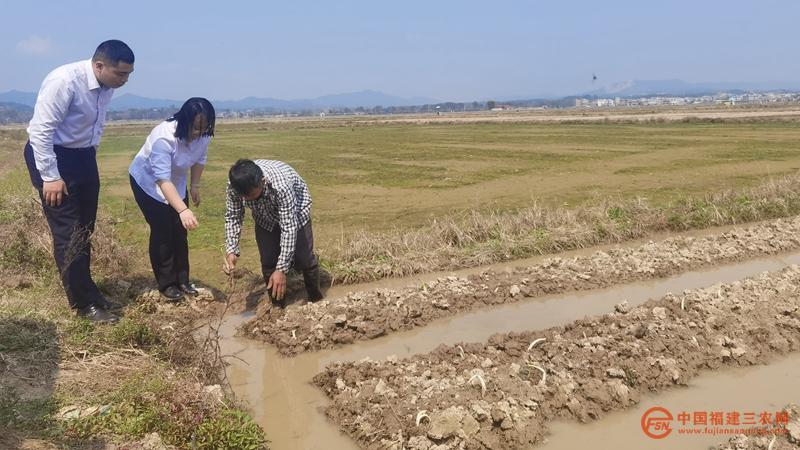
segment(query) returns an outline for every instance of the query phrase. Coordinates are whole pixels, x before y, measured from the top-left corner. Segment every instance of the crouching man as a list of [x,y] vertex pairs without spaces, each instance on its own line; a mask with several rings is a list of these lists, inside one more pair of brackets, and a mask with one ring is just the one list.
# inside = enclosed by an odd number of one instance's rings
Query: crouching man
[[306,183],[294,169],[282,161],[266,160],[250,160],[240,159],[229,170],[229,182],[227,187],[225,220],[226,254],[223,269],[228,274],[235,268],[240,251],[239,245],[245,207],[250,207],[255,224],[255,234],[260,256],[262,271],[270,295],[282,303],[286,290],[286,274],[291,267],[302,272],[309,301],[317,301],[323,298],[319,285],[320,274],[317,259],[313,252],[313,237],[310,211],[312,203]]

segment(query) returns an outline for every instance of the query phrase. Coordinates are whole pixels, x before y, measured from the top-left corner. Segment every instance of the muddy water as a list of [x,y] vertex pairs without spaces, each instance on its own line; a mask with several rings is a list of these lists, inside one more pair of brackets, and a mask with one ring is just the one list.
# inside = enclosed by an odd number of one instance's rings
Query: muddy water
[[643,433],[640,424],[642,416],[649,408],[656,406],[664,407],[675,416],[680,412],[710,411],[735,412],[755,412],[757,416],[763,411],[775,413],[791,402],[800,403],[800,355],[796,354],[764,366],[731,369],[716,373],[704,373],[694,379],[686,389],[674,389],[655,396],[643,396],[639,405],[629,410],[613,413],[596,422],[585,424],[559,422],[550,424],[551,435],[547,443],[539,447],[545,450],[572,450],[585,447],[587,442],[591,442],[593,450],[632,448],[665,450],[704,449],[727,441],[732,435],[680,435],[676,429],[663,439],[655,440],[648,437]]
[[[251,317],[247,315],[231,316],[222,327],[224,353],[239,356],[231,359],[228,374],[233,388],[237,395],[248,403],[256,419],[264,428],[275,449],[355,449],[357,445],[326,420],[321,410],[326,404],[325,396],[308,382],[330,362],[357,360],[366,357],[381,359],[391,355],[402,357],[430,351],[441,344],[486,341],[491,334],[538,329],[564,324],[583,317],[610,312],[616,303],[625,300],[632,306],[643,303],[648,299],[723,282],[731,282],[766,271],[776,271],[790,264],[800,264],[800,252],[774,257],[764,258],[684,274],[666,279],[617,286],[600,290],[545,297],[473,312],[433,323],[425,327],[327,351],[303,354],[294,358],[282,358],[275,349],[254,341],[234,337],[235,328]],[[705,409],[716,410],[726,406],[719,402],[733,391],[738,394],[751,385],[751,379],[735,373],[759,374],[769,392],[778,391],[774,386],[796,386],[798,375],[781,364],[719,374],[711,374],[697,379],[698,389],[677,390],[666,395],[684,395],[707,405]],[[617,418],[609,426],[618,426],[617,443],[607,448],[637,448],[642,441],[640,428],[630,429],[629,424],[637,414],[634,410],[611,416]],[[592,425],[564,424],[555,429],[550,443],[541,448],[560,445],[556,440],[561,435],[587,431],[588,427],[606,425],[607,419]],[[705,389],[724,377],[731,378],[726,396],[716,389]],[[761,407],[762,403],[742,404],[742,411]],[[644,409],[653,405],[656,399],[646,399],[641,404]],[[581,448],[571,441],[558,448]],[[610,434],[598,428],[594,432],[602,435]],[[777,392],[778,401],[787,391]],[[591,442],[596,442],[597,436],[591,434]],[[713,442],[724,440],[717,436]],[[350,286],[347,290],[362,288]],[[332,291],[329,296],[339,295]]]

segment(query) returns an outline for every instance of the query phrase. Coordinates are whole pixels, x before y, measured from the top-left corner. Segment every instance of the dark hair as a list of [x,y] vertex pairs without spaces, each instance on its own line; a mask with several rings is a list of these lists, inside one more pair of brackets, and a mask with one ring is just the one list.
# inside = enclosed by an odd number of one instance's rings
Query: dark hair
[[262,183],[264,178],[263,173],[260,167],[252,161],[247,159],[240,159],[229,169],[229,180],[232,188],[240,195],[246,196],[254,189],[259,187]]
[[134,64],[135,57],[133,52],[127,44],[119,40],[108,40],[101,43],[97,48],[92,58],[92,61],[96,61],[101,60],[113,66],[118,65],[120,61],[129,64]]
[[213,105],[205,98],[194,97],[187,100],[178,111],[166,121],[177,121],[176,130],[174,136],[184,141],[188,141],[193,127],[195,118],[201,114],[205,116],[207,123],[207,127],[200,136],[213,136],[215,125],[215,111]]

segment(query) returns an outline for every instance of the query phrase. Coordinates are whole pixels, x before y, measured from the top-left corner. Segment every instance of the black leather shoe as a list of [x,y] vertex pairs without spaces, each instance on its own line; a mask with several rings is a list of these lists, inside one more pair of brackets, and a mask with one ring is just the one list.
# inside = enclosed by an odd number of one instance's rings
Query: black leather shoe
[[108,311],[121,308],[121,305],[115,302],[110,301],[104,297],[100,297],[94,301],[94,304],[103,310]]
[[183,293],[191,296],[195,296],[199,295],[199,291],[197,290],[193,284],[181,284],[180,283],[179,288]]
[[119,321],[119,317],[118,316],[103,309],[97,305],[93,304],[82,308],[77,311],[77,315],[93,322],[98,323],[115,323]]
[[175,301],[179,300],[183,298],[183,294],[179,288],[175,286],[170,286],[161,291],[161,295],[168,300]]

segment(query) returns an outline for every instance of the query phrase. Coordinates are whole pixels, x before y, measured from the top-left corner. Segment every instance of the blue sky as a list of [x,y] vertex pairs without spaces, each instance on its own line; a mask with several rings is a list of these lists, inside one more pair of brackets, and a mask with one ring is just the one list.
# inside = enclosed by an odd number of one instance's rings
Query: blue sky
[[[630,79],[681,79],[685,81],[799,81],[798,32],[800,1],[676,0],[658,2],[640,1],[426,1],[408,0],[395,2],[340,0],[334,2],[288,1],[154,1],[116,2],[83,0],[37,1],[4,0],[0,31],[0,93],[12,89],[36,92],[45,74],[58,65],[90,57],[98,42],[115,37],[126,41],[136,53],[136,71],[121,92],[172,99],[202,96],[220,100],[252,96],[294,99],[371,89],[405,97],[422,96],[444,101],[571,94]],[[591,75],[596,72],[598,80],[593,86]]]

